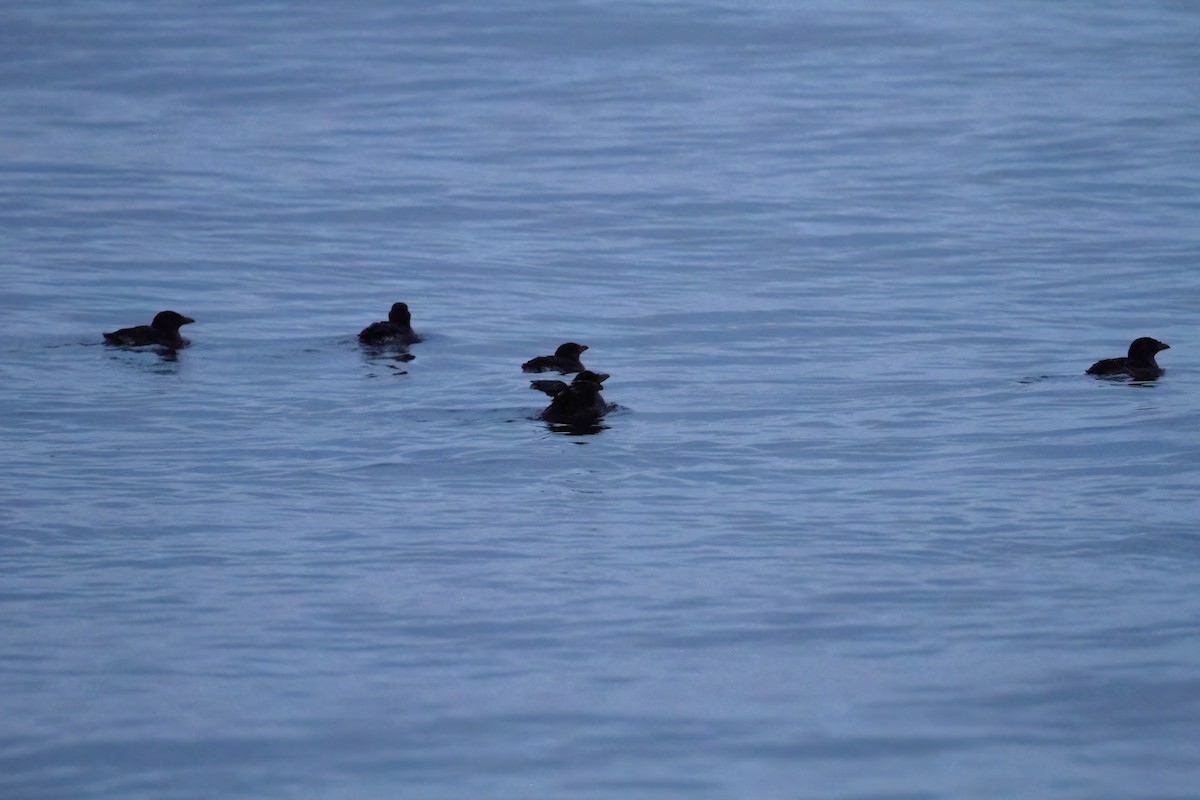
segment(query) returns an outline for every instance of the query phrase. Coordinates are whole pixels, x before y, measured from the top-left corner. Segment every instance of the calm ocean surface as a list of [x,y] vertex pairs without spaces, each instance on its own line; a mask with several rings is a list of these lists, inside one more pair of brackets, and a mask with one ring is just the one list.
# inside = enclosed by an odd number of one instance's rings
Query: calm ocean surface
[[[149,800],[204,798],[924,798],[1195,798],[1200,773],[1200,6],[1182,2],[560,2],[153,3],[83,0],[0,7],[0,798]],[[619,407],[592,436],[549,431],[520,363],[575,340]],[[197,319],[177,360],[103,346],[100,334],[171,308]],[[358,349],[355,333],[403,299],[425,339],[408,364]],[[1163,379],[1143,385],[1082,375],[1142,334],[1168,341]]]

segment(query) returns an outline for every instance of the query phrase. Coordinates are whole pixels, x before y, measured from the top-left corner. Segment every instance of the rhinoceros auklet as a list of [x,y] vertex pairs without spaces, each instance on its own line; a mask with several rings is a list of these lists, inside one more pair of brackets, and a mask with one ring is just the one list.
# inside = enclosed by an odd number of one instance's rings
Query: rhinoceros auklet
[[553,355],[536,357],[522,364],[522,370],[527,373],[556,371],[562,374],[576,373],[586,370],[580,360],[581,353],[589,348],[587,346],[571,342],[567,342],[559,346]]
[[1150,337],[1142,337],[1134,340],[1130,345],[1127,356],[1105,359],[1098,361],[1086,370],[1086,374],[1099,375],[1126,375],[1138,380],[1152,380],[1163,374],[1163,369],[1156,363],[1155,354],[1163,350],[1169,349],[1169,345]]
[[566,425],[587,425],[593,423],[607,413],[608,405],[600,393],[603,381],[610,375],[583,370],[570,384],[559,380],[539,380],[531,381],[531,387],[539,390],[552,397],[551,404],[538,415],[542,420],[552,423]]
[[131,347],[153,345],[165,347],[173,350],[185,347],[190,343],[180,335],[179,328],[183,325],[193,323],[195,320],[168,309],[157,314],[150,324],[120,329],[116,331],[102,334],[108,344]]
[[[531,387],[553,397],[566,390],[570,384],[560,380],[546,379],[542,380],[534,380],[529,383]],[[596,373],[590,370],[583,370],[575,376],[572,382],[590,381],[601,384],[611,376],[604,373]]]
[[389,311],[388,320],[372,323],[359,333],[358,337],[360,342],[367,345],[410,344],[419,343],[421,339],[411,326],[411,315],[407,305],[401,302],[394,303]]

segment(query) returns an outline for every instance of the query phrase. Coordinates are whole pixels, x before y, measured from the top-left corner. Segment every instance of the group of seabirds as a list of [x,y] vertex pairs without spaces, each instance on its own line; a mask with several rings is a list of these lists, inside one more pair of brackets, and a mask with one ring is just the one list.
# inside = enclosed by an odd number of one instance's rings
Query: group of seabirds
[[[600,392],[602,384],[611,376],[586,369],[579,358],[588,349],[586,345],[568,342],[559,346],[553,355],[535,357],[521,365],[524,373],[557,372],[562,375],[576,375],[570,383],[555,379],[532,380],[531,387],[551,397],[550,404],[540,413],[539,418],[551,424],[569,427],[585,427],[594,425],[613,407],[605,401]],[[187,346],[190,342],[180,334],[180,327],[195,321],[191,318],[169,310],[158,313],[150,324],[120,329],[103,335],[108,344],[124,347],[156,346],[172,353]],[[404,302],[392,304],[387,320],[371,323],[358,334],[359,343],[368,348],[401,348],[400,360],[412,360],[412,356],[406,352],[406,346],[422,342],[421,338],[412,327],[410,310]]]
[[[523,363],[522,370],[527,373],[557,372],[562,375],[576,375],[570,382],[556,379],[531,380],[531,387],[548,395],[552,400],[538,417],[549,423],[566,426],[586,426],[594,424],[612,408],[601,395],[602,384],[610,375],[587,370],[579,358],[588,349],[586,345],[568,342],[559,346],[553,355],[539,356]],[[179,328],[195,321],[191,318],[169,310],[158,313],[150,324],[120,329],[103,335],[107,343],[123,347],[157,346],[173,352],[190,344],[180,335]],[[1158,352],[1169,349],[1169,345],[1150,337],[1140,337],[1131,343],[1126,356],[1099,360],[1086,370],[1086,374],[1108,376],[1125,376],[1137,381],[1155,380],[1165,372],[1154,359]],[[404,347],[421,342],[421,337],[412,329],[410,312],[406,303],[398,302],[391,307],[387,320],[370,324],[358,334],[359,343],[367,347]],[[413,358],[405,352],[400,357],[405,360]]]

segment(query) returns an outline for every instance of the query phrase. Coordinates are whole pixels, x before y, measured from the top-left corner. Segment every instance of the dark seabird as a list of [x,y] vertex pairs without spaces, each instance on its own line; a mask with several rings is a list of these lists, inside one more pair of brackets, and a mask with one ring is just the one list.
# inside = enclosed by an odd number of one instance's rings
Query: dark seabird
[[190,343],[180,335],[179,328],[183,325],[193,323],[193,319],[169,310],[158,313],[150,324],[120,329],[103,335],[107,343],[115,345],[132,347],[151,345],[161,346],[172,350],[185,347]]
[[[530,386],[552,397],[567,389],[570,384],[560,380],[545,379],[531,381]],[[575,376],[572,382],[590,381],[601,384],[611,376],[604,373],[596,373],[590,370],[583,370]]]
[[358,337],[361,344],[378,346],[396,344],[405,345],[419,343],[421,339],[411,326],[411,316],[407,304],[398,302],[392,305],[387,320],[373,323],[360,332]]
[[594,423],[607,413],[608,405],[600,393],[603,381],[610,375],[583,370],[570,384],[559,380],[539,380],[531,381],[531,387],[539,390],[552,397],[551,404],[538,415],[544,421],[556,424],[579,426],[589,425]]
[[1163,369],[1156,363],[1155,354],[1163,350],[1169,349],[1169,345],[1150,337],[1142,337],[1135,340],[1130,344],[1127,356],[1100,360],[1087,369],[1086,374],[1099,375],[1126,375],[1138,380],[1152,380],[1163,374]]
[[523,372],[547,372],[556,371],[562,374],[576,373],[586,370],[580,360],[581,353],[589,348],[585,345],[568,342],[559,346],[553,356],[540,356],[525,362],[522,366]]

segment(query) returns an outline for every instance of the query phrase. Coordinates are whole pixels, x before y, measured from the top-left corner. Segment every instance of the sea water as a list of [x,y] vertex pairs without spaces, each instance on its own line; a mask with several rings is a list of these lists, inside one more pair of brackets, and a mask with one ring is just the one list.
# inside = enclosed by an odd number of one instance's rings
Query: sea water
[[[570,2],[138,3],[95,0],[0,8],[0,774],[3,798],[1188,798],[1200,787],[1200,340],[1200,8],[1180,2]],[[556,431],[536,418],[546,403],[519,366],[565,341],[581,341],[614,409],[594,431]],[[190,347],[173,355],[106,347],[100,332],[142,323],[166,308],[191,316]],[[1169,342],[1161,380],[1140,384],[1082,374],[1144,334]],[[404,300],[424,341],[401,354],[361,350],[354,334]]]

